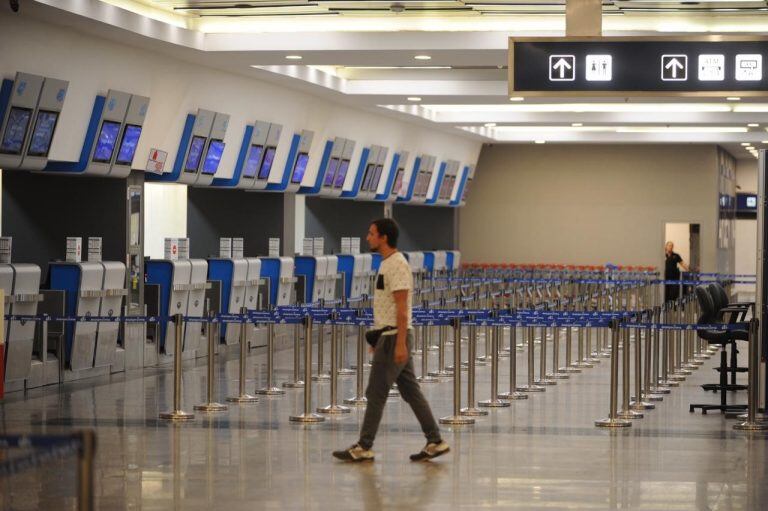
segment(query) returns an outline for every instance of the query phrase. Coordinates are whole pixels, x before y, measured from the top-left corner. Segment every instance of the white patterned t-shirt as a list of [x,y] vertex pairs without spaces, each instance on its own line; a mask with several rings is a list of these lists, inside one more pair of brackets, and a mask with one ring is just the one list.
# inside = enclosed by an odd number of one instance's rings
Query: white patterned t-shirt
[[395,252],[382,261],[375,281],[373,310],[375,328],[382,328],[386,326],[397,327],[397,314],[396,303],[393,295],[394,291],[408,290],[407,304],[408,328],[412,328],[412,304],[413,276],[408,262],[401,252]]

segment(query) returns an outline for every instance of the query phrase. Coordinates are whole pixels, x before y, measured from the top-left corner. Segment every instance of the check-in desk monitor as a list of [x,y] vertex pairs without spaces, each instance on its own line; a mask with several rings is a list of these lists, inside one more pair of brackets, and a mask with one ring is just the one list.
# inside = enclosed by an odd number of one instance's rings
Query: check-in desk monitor
[[291,183],[300,184],[305,174],[309,158],[309,155],[306,153],[299,153],[294,164],[291,177]]
[[[264,153],[264,147],[261,145],[254,144],[249,147],[245,165],[243,169],[243,178],[255,178],[259,171],[260,165],[262,161],[262,156]],[[268,176],[268,170],[266,175]]]
[[[0,264],[0,288],[4,293],[3,313],[17,315],[36,315],[40,298],[39,290],[41,275],[41,270],[37,265],[29,264]],[[26,379],[29,375],[33,361],[33,353],[36,321],[4,321],[4,335],[5,343],[0,348],[5,348],[5,382],[20,381]]]

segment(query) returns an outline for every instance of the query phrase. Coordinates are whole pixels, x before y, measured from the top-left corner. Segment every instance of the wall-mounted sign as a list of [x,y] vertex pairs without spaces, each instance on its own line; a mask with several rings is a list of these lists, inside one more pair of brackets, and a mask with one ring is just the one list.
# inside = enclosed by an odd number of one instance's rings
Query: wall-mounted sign
[[673,96],[688,95],[711,96],[755,96],[768,94],[768,73],[764,72],[763,65],[768,59],[768,37],[726,36],[683,36],[674,38],[654,37],[604,37],[532,38],[510,38],[509,61],[509,95],[541,96],[546,95],[595,95],[600,96],[625,95],[634,93]]

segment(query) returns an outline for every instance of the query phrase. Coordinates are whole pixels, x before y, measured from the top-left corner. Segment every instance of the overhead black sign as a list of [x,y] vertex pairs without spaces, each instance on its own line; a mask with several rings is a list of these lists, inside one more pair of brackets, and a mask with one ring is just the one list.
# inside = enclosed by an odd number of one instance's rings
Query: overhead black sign
[[617,38],[510,38],[509,95],[521,94],[544,95],[551,93],[561,95],[570,93],[608,95],[628,93],[647,93],[663,95],[689,94],[708,95],[768,95],[768,38],[731,36],[705,36],[701,37],[682,37],[674,40],[655,37]]

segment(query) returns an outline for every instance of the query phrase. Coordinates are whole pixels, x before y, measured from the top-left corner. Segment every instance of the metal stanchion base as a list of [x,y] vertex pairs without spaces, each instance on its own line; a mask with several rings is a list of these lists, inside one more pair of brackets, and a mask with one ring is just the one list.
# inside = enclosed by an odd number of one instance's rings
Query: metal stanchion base
[[499,399],[512,400],[524,400],[530,397],[526,394],[514,391],[516,392],[507,392],[499,394]]
[[439,345],[432,345],[427,348],[429,352],[433,352],[441,350],[440,349]]
[[304,388],[304,382],[300,380],[292,382],[284,382],[282,385],[283,388],[294,389],[299,389]]
[[[667,379],[668,380],[663,380],[658,383],[662,386],[662,389],[665,387],[679,387],[680,383],[680,382],[675,380]],[[665,392],[663,390],[659,390],[656,392],[663,393]]]
[[569,379],[570,375],[566,373],[562,372],[561,373],[558,369],[558,372],[551,374],[548,375],[549,378],[553,378],[558,380],[562,380]]
[[388,398],[399,398],[400,396],[399,392],[398,391],[394,389],[390,389],[388,393]]
[[427,375],[428,376],[421,376],[417,377],[417,381],[421,383],[436,383],[440,380],[436,377]]
[[498,353],[499,358],[508,358],[511,356],[511,352],[507,349],[506,349],[499,351],[499,355]]
[[268,395],[266,396],[275,395],[281,395],[285,394],[285,391],[279,388],[275,387],[270,387],[272,388],[267,388],[259,389],[255,391],[255,394],[260,395]]
[[642,397],[644,401],[657,402],[663,401],[663,395],[659,393],[647,393],[643,392]]
[[699,355],[694,355],[694,361],[699,362],[704,362],[711,359],[711,356],[708,354],[703,354]]
[[752,422],[746,421],[734,425],[733,428],[734,430],[747,431],[763,431],[768,430],[768,423],[764,422],[757,422],[759,421]]
[[611,355],[610,351],[603,351],[598,354],[598,357],[602,359],[610,359]]
[[509,402],[498,399],[491,399],[478,402],[478,406],[482,407],[491,408],[495,408],[510,407],[511,405]]
[[651,403],[644,401],[631,401],[630,406],[631,410],[636,411],[648,410],[655,409],[655,405]]
[[367,398],[363,396],[364,397],[354,397],[345,399],[344,402],[345,404],[354,406],[359,407],[367,405]]
[[557,381],[553,379],[549,379],[551,375],[547,375],[547,377],[543,379],[538,379],[534,380],[534,384],[537,385],[543,385],[552,386],[557,385]]
[[582,362],[577,362],[573,363],[572,367],[579,368],[591,368],[595,367],[591,363],[584,361],[580,361]]
[[440,424],[451,425],[470,425],[475,423],[475,420],[472,418],[459,415],[457,416],[451,416],[440,418],[439,421]]
[[489,413],[487,410],[483,410],[473,407],[467,407],[460,409],[460,415],[463,416],[475,417],[476,416],[485,416]]
[[453,377],[453,373],[452,369],[450,372],[447,368],[443,370],[433,371],[428,373],[428,376],[440,378],[449,378]]
[[673,379],[673,377],[684,377],[692,375],[692,371],[685,369],[680,368],[670,373],[670,379]]
[[342,376],[352,375],[356,374],[356,370],[355,370],[351,368],[341,368],[338,370],[338,374]]
[[546,388],[542,386],[534,385],[525,385],[517,386],[516,391],[521,392],[545,392]]
[[617,417],[621,419],[641,419],[644,417],[643,413],[632,410],[621,410],[617,412]]
[[159,418],[163,420],[181,421],[185,421],[194,419],[195,415],[191,413],[186,412],[182,410],[176,410],[172,412],[166,412],[159,414]]
[[592,356],[591,356],[585,359],[586,364],[587,363],[592,364],[599,364],[603,361],[601,359],[595,358]]
[[238,403],[242,404],[247,403],[255,403],[259,400],[256,396],[247,394],[243,394],[243,395],[225,398],[227,402]]
[[330,374],[326,373],[323,373],[312,376],[312,381],[319,382],[323,382],[330,381]]
[[703,362],[692,361],[684,364],[681,366],[685,369],[694,370],[698,370],[701,365],[703,365]]
[[323,422],[326,420],[323,416],[313,413],[304,413],[297,416],[290,416],[289,419],[291,422],[308,423],[316,423]]
[[222,404],[213,402],[214,403],[208,403],[196,405],[192,408],[197,411],[210,412],[222,412],[228,410],[227,406]]
[[331,405],[315,409],[318,413],[332,415],[339,415],[343,414],[350,413],[350,408],[340,405]]
[[562,367],[558,369],[559,374],[560,373],[569,374],[577,374],[582,372],[581,369],[571,366],[565,366],[567,367]]
[[630,421],[621,419],[619,418],[615,419],[611,418],[607,418],[595,421],[595,426],[599,427],[610,428],[631,427],[632,423]]

